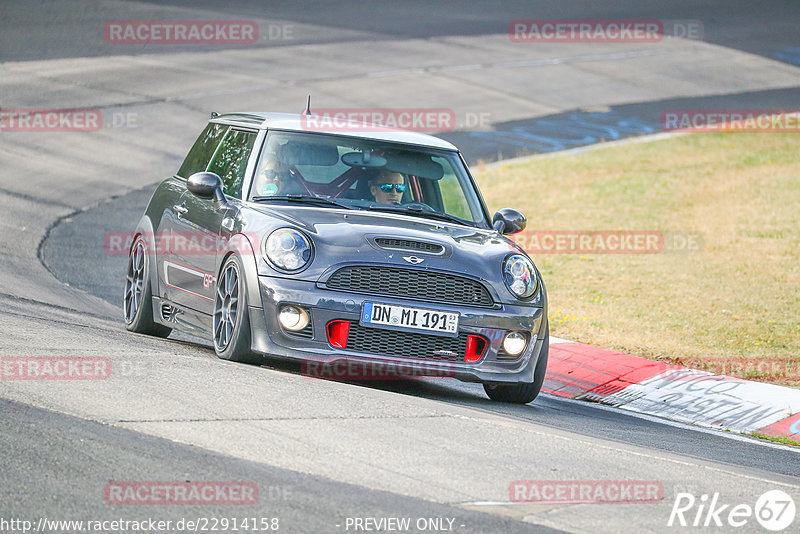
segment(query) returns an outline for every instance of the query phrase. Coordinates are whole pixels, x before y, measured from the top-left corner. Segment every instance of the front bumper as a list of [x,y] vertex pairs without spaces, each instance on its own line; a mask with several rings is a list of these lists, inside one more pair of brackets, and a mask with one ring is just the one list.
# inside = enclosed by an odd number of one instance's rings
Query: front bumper
[[[545,344],[546,308],[503,304],[494,308],[481,308],[448,304],[432,304],[401,298],[368,296],[344,291],[321,289],[314,282],[265,276],[258,276],[261,303],[250,303],[249,311],[253,352],[320,364],[328,368],[344,369],[344,364],[349,363],[349,369],[364,367],[352,366],[353,362],[378,362],[403,369],[413,366],[414,375],[450,376],[463,381],[480,382],[532,382],[535,366]],[[327,326],[331,321],[344,320],[358,325],[363,301],[378,302],[391,305],[418,307],[460,313],[458,333],[478,335],[486,340],[487,345],[481,358],[475,362],[434,360],[393,356],[372,352],[364,352],[333,347],[328,341]],[[301,306],[310,312],[312,337],[303,337],[284,331],[277,320],[278,307],[284,304]],[[525,331],[528,335],[528,342],[523,352],[515,359],[511,359],[500,350],[506,331]]]

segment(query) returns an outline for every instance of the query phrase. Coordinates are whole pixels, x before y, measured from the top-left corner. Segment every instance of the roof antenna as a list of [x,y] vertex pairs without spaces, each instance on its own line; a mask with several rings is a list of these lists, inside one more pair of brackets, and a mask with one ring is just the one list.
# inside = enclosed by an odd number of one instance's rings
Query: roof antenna
[[308,116],[312,114],[311,110],[310,109],[310,105],[311,95],[309,94],[307,98],[307,102],[306,109],[300,114],[303,116]]

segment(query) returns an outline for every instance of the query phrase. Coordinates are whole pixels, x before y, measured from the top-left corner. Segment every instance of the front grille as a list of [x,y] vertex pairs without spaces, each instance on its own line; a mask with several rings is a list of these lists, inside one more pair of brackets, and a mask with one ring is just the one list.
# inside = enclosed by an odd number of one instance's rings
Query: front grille
[[339,269],[329,279],[326,285],[330,288],[387,296],[394,296],[424,300],[430,302],[437,302],[489,307],[493,305],[493,300],[487,289],[479,282],[453,275],[419,270],[413,270],[390,267],[368,266],[351,266]]
[[445,248],[441,245],[430,243],[404,239],[388,238],[376,238],[374,243],[383,248],[397,250],[410,250],[423,253],[438,254],[442,253]]
[[[468,334],[462,333],[456,338],[417,333],[388,330],[364,327],[352,321],[349,327],[346,349],[355,351],[396,357],[457,362],[463,362],[466,349]],[[448,351],[456,354],[434,354],[438,351]]]

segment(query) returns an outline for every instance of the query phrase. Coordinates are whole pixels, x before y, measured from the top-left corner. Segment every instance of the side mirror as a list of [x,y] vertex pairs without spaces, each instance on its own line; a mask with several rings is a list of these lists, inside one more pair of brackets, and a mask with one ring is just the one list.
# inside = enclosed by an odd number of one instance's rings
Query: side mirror
[[224,199],[224,194],[222,190],[223,185],[221,179],[217,174],[209,172],[197,172],[188,178],[187,187],[190,192],[199,198],[208,200],[213,199],[217,200],[221,198]]
[[495,230],[504,235],[513,234],[517,233],[525,229],[527,221],[524,215],[520,212],[511,208],[502,208],[494,215],[492,223]]

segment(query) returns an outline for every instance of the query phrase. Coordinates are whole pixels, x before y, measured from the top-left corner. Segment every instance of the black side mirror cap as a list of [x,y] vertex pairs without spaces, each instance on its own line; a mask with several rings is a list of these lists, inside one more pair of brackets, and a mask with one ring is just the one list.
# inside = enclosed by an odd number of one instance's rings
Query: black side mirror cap
[[527,221],[524,215],[520,212],[511,208],[502,208],[494,215],[492,223],[494,229],[500,233],[505,235],[514,234],[524,230],[527,224]]
[[217,174],[209,172],[199,172],[190,176],[187,182],[187,189],[193,194],[199,198],[208,200],[217,198],[218,194],[223,194],[222,191],[223,184],[221,179]]
[[223,189],[223,184],[221,179],[217,174],[210,172],[199,172],[190,176],[187,182],[187,189],[198,198],[206,200],[213,200],[217,208],[228,210],[238,213],[238,209],[227,201]]

